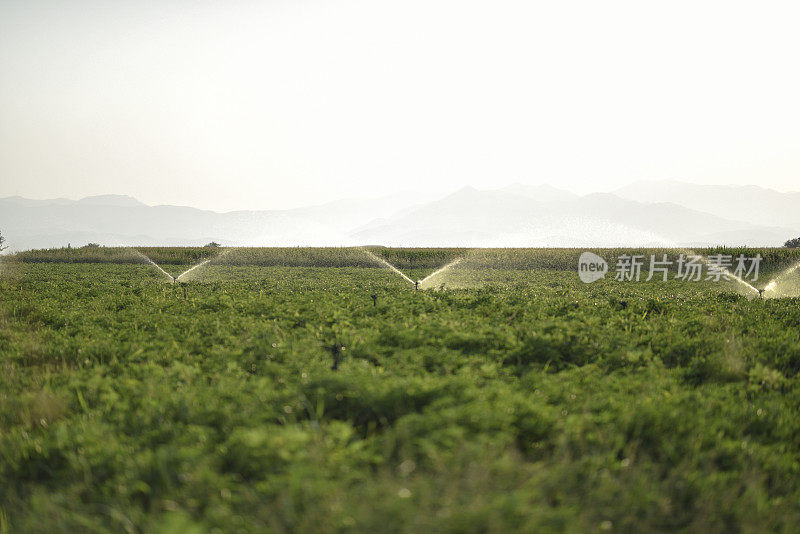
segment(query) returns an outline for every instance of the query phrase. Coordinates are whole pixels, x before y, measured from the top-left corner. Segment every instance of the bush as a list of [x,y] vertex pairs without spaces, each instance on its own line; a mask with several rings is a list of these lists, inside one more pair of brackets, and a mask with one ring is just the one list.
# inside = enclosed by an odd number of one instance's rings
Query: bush
[[800,248],[800,237],[792,239],[791,239],[785,242],[784,246],[788,248]]

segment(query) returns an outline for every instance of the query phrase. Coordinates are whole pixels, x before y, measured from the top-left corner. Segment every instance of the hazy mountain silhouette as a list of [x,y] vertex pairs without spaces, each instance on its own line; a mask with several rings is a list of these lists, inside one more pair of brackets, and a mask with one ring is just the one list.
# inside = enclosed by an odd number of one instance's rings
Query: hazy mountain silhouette
[[614,193],[598,193],[580,196],[548,185],[532,186],[517,184],[498,190],[478,190],[468,186],[436,201],[421,201],[411,192],[375,199],[347,199],[320,205],[287,210],[216,212],[181,206],[149,206],[125,195],[104,195],[80,199],[31,200],[19,197],[0,198],[0,228],[12,250],[82,245],[92,241],[105,245],[200,245],[213,240],[225,245],[304,246],[376,244],[414,246],[693,246],[714,244],[779,246],[788,238],[800,235],[800,193],[782,193],[757,187],[698,186],[676,182],[654,182],[650,191],[647,183],[635,183]]
[[780,245],[792,229],[761,226],[723,218],[671,203],[645,203],[624,199],[612,194],[597,193],[584,196],[565,196],[566,200],[539,200],[507,190],[481,191],[465,188],[449,196],[387,221],[380,221],[362,228],[354,235],[361,241],[383,243],[387,245],[448,246],[641,246],[649,245],[681,246],[705,244],[743,244]]
[[352,229],[377,218],[398,206],[407,207],[417,201],[411,193],[382,198],[362,200],[353,199],[290,210],[216,212],[181,206],[148,206],[131,197],[116,195],[105,195],[75,200],[31,200],[15,197],[0,199],[0,231],[7,237],[10,250],[83,245],[92,242],[108,245],[200,245],[214,240],[225,245],[342,245],[353,244],[349,234]]
[[30,207],[56,205],[66,205],[74,203],[76,201],[64,198],[48,199],[39,200],[29,199],[19,196],[12,196],[0,199],[5,205],[16,205]]
[[669,180],[661,181],[642,181],[633,183],[614,192],[617,196],[641,202],[672,202],[693,209],[713,214],[721,217],[745,221],[756,225],[785,226],[800,230],[800,192],[784,193],[754,185],[742,186],[701,185]]
[[500,190],[505,193],[526,197],[542,202],[548,202],[567,201],[576,199],[578,195],[568,191],[557,188],[547,184],[537,185],[512,184]]

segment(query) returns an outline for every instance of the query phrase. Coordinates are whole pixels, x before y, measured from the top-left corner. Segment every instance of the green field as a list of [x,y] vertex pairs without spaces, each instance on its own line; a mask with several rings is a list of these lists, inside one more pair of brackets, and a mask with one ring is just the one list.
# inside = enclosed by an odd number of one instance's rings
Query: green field
[[[793,296],[796,271],[785,281],[787,298],[760,299],[731,283],[666,281],[580,283],[576,273],[577,250],[495,251],[372,249],[418,279],[458,256],[478,258],[443,276],[438,290],[415,291],[409,283],[351,249],[251,249],[233,252],[197,270],[186,284],[170,284],[165,276],[123,249],[65,249],[19,254],[0,265],[0,532],[659,532],[796,532],[800,511],[800,298]],[[200,249],[141,249],[175,275],[219,251]],[[763,285],[799,259],[796,251],[764,250]]]

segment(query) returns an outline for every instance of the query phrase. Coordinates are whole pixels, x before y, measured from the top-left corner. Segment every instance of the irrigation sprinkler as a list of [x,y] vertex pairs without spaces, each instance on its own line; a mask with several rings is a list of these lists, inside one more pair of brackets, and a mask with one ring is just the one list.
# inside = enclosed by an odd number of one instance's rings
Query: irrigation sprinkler
[[329,348],[331,351],[333,358],[333,364],[330,369],[337,372],[340,359],[340,352],[345,349],[343,346],[337,343],[333,343]]
[[419,290],[419,287],[420,281],[418,280],[414,282],[415,290]]
[[376,306],[377,306],[377,296],[376,294],[372,294],[371,297],[373,301],[373,305]]
[[759,299],[762,299],[763,301],[763,293],[764,293],[766,288],[761,288],[763,289],[757,289],[759,295]]

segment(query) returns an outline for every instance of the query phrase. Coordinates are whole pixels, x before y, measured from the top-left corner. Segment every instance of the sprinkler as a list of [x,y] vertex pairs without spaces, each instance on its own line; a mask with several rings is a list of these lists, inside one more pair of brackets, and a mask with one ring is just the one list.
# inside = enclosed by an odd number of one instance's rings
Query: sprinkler
[[376,294],[372,294],[371,297],[373,301],[373,305],[376,306],[377,306],[377,296]]
[[419,287],[420,281],[418,280],[414,282],[415,290],[419,290]]
[[766,289],[757,289],[759,296],[759,298],[763,300],[763,294],[765,290]]
[[330,369],[337,372],[340,359],[340,352],[345,348],[338,343],[334,343],[328,348],[331,350],[333,358],[333,364]]

